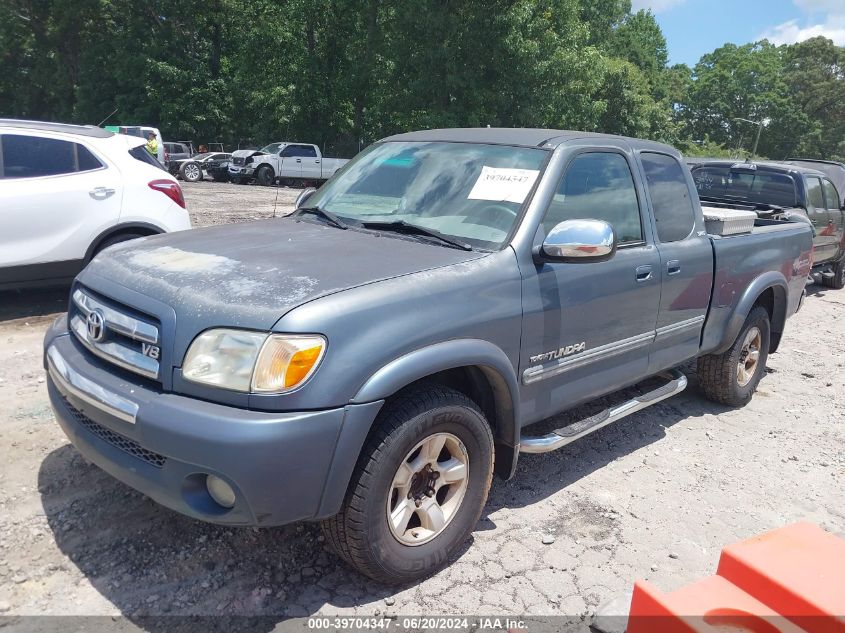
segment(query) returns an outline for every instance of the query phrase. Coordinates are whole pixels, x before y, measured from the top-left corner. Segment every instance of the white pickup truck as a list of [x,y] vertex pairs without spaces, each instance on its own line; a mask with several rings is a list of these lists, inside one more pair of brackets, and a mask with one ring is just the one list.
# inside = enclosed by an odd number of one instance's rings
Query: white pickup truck
[[322,156],[318,145],[282,142],[269,144],[260,150],[260,154],[253,156],[250,161],[243,160],[239,161],[239,152],[235,152],[229,168],[230,179],[234,182],[245,182],[254,178],[259,184],[267,186],[274,184],[277,180],[283,184],[292,184],[302,182],[320,183],[328,179],[339,169],[349,161],[347,159],[327,158]]

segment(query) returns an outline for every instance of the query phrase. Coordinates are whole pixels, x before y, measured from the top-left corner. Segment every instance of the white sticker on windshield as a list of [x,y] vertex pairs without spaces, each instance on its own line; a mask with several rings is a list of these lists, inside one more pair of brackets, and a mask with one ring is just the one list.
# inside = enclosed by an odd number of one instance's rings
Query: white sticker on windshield
[[467,199],[475,199],[506,202],[523,203],[539,174],[538,170],[499,168],[483,166],[481,173],[473,188],[469,194]]

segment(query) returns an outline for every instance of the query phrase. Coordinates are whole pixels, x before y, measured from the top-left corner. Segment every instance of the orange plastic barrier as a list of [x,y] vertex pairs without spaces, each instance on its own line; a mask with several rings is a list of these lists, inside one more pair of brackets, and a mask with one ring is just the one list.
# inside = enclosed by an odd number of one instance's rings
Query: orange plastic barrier
[[716,575],[671,593],[663,593],[647,582],[636,581],[626,633],[845,633],[845,540],[840,539],[809,523],[799,523],[723,548]]

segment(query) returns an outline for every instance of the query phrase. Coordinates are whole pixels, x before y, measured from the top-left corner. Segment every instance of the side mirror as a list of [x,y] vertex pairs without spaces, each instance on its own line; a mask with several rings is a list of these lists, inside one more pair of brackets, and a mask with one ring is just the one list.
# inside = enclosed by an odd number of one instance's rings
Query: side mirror
[[543,243],[535,252],[535,257],[541,260],[574,263],[584,263],[605,261],[613,257],[616,251],[616,239],[613,227],[605,221],[590,219],[566,220],[556,225],[548,234]]
[[312,187],[308,187],[301,192],[296,199],[295,204],[295,209],[302,207],[307,201],[317,190],[316,188]]

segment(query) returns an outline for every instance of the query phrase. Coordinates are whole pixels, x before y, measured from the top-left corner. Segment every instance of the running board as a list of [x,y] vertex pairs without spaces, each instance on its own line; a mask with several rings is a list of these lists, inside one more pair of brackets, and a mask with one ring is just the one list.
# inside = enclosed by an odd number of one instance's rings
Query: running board
[[604,410],[599,413],[556,430],[546,435],[538,437],[522,437],[520,441],[520,452],[527,453],[544,453],[558,449],[594,431],[677,394],[685,389],[688,381],[685,375],[676,369],[659,375],[669,381],[664,385],[621,404]]

